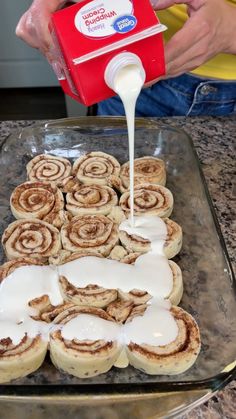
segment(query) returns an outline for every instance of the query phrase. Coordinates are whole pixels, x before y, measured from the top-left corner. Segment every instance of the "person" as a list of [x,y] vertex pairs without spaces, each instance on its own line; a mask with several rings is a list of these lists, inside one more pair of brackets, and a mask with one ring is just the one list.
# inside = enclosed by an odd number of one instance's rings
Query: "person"
[[[153,7],[157,12],[160,21],[168,27],[165,36],[165,49],[166,75],[155,81],[141,92],[136,105],[136,116],[183,116],[212,115],[216,116],[234,114],[236,111],[236,0],[152,0]],[[52,65],[54,61],[52,44],[48,26],[51,14],[58,9],[64,6],[66,2],[62,0],[34,0],[28,11],[21,18],[16,29],[16,34],[34,48],[38,48],[47,58]],[[98,104],[98,115],[124,115],[123,106],[119,98],[115,96]]]

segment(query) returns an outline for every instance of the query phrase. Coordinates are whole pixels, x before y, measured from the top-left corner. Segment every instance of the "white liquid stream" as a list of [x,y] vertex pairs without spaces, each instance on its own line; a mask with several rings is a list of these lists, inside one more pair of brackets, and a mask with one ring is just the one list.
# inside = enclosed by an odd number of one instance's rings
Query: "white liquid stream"
[[130,177],[130,208],[131,226],[134,226],[134,144],[135,122],[135,108],[137,99],[143,86],[143,80],[140,73],[139,67],[136,65],[130,65],[121,69],[116,77],[114,81],[114,90],[120,97],[123,103],[126,115],[128,132],[129,150]]
[[127,265],[114,260],[92,257],[86,257],[61,265],[58,269],[48,266],[24,266],[17,269],[2,281],[0,288],[0,340],[10,337],[14,344],[18,344],[26,333],[32,338],[40,333],[44,339],[48,339],[49,332],[54,326],[32,320],[30,316],[36,313],[29,307],[28,302],[43,295],[48,295],[52,304],[56,305],[63,302],[59,286],[59,275],[64,275],[70,283],[78,287],[84,287],[90,284],[94,284],[109,289],[120,289],[125,292],[135,289],[144,290],[153,296],[152,303],[148,308],[143,316],[137,317],[125,325],[118,325],[95,316],[82,314],[71,320],[61,328],[62,336],[67,339],[92,339],[117,340],[123,344],[127,344],[131,341],[138,344],[163,345],[170,343],[175,339],[178,333],[178,327],[169,310],[169,304],[164,299],[169,297],[173,287],[172,273],[163,251],[164,244],[167,236],[166,224],[158,217],[134,217],[133,204],[133,191],[134,179],[133,175],[134,161],[134,119],[136,101],[143,84],[138,67],[130,66],[119,73],[119,77],[115,81],[115,90],[120,96],[124,104],[127,120],[129,140],[130,166],[130,219],[123,222],[120,226],[120,230],[124,230],[129,234],[135,234],[151,241],[151,251],[137,259],[134,265]]

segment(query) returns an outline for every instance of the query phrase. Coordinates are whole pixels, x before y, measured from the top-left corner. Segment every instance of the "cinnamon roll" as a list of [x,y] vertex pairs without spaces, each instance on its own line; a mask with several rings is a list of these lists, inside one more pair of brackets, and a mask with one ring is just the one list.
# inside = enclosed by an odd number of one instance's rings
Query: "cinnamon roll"
[[[161,217],[169,217],[173,209],[173,196],[171,192],[166,188],[164,186],[152,184],[141,184],[134,187],[134,214],[137,215],[155,215]],[[130,211],[130,192],[128,191],[123,193],[120,199],[120,206],[127,216]]]
[[93,307],[104,308],[108,306],[109,304],[117,299],[117,290],[113,289],[105,289],[101,287],[94,284],[91,284],[83,288],[79,288],[71,284],[63,275],[59,277],[60,290],[64,300],[75,304],[79,306],[88,306]]
[[[182,245],[182,230],[180,226],[174,221],[168,218],[162,219],[165,223],[167,228],[167,237],[165,242],[163,251],[167,258],[170,259],[177,255],[181,249]],[[119,238],[122,244],[126,250],[130,253],[135,253],[137,252],[141,254],[148,252],[151,248],[150,241],[137,235],[130,235],[126,232],[121,230],[119,232]]]
[[144,344],[139,344],[132,341],[127,345],[127,354],[130,364],[148,374],[155,375],[173,375],[183,373],[193,365],[200,351],[200,335],[198,327],[192,316],[179,307],[172,307],[170,311],[177,325],[177,337],[171,342],[164,345],[158,346],[142,343]]
[[113,222],[103,215],[86,215],[75,217],[68,223],[63,226],[61,230],[61,236],[63,248],[72,252],[76,252],[88,250],[93,250],[105,256],[107,256],[118,241],[118,228]]
[[52,182],[57,185],[64,179],[71,175],[72,167],[70,161],[64,158],[46,154],[38,155],[31,160],[29,162],[26,167],[28,179],[31,181],[47,181]]
[[[169,265],[171,269],[173,278],[173,285],[170,294],[165,298],[170,300],[173,305],[178,305],[182,297],[183,293],[183,287],[182,274],[181,270],[177,264],[173,261],[169,261]],[[128,292],[125,292],[120,289],[118,291],[118,295],[121,301],[128,301],[133,302],[134,305],[140,305],[145,304],[153,297],[148,292],[139,290],[140,289],[134,289]],[[137,256],[132,257],[136,260]],[[158,271],[157,274],[158,276]]]
[[179,253],[182,247],[182,238],[183,240],[182,230],[181,226],[174,221],[168,218],[165,218],[164,221],[166,225],[167,229],[167,238],[164,247],[164,252],[167,258],[171,259]]
[[177,306],[179,303],[182,297],[183,293],[183,286],[182,273],[180,267],[174,262],[170,260],[169,261],[169,265],[171,269],[173,277],[173,285],[172,290],[168,297],[166,298],[170,300],[171,304]]
[[91,152],[82,156],[75,161],[73,165],[73,173],[82,183],[87,184],[99,184],[106,185],[108,184],[108,180],[111,175],[118,176],[120,172],[120,165],[118,161],[112,156],[108,154],[101,152]]
[[144,238],[137,235],[132,234],[132,235],[123,230],[119,230],[119,238],[123,247],[130,253],[138,253],[139,255],[147,252],[151,250],[151,245],[149,240]]
[[18,268],[22,266],[37,265],[43,265],[42,261],[33,258],[27,257],[20,257],[22,258],[17,258],[10,261],[6,262],[1,266],[0,267],[0,282],[9,275],[13,272]]
[[[166,180],[166,172],[165,165],[164,161],[158,158],[150,156],[143,157],[134,159],[134,184],[137,185],[145,183],[159,184],[165,186]],[[121,166],[120,177],[124,189],[129,189],[130,175],[130,167],[129,162],[127,162]]]
[[[59,329],[51,333],[50,338],[50,355],[53,363],[56,367],[77,377],[82,378],[86,378],[98,375],[107,372],[114,364],[120,355],[122,348],[116,337],[119,335],[119,327],[113,320],[104,310],[93,307],[82,307],[74,306],[64,311],[55,318],[54,323],[59,325]],[[108,331],[110,331],[108,340],[106,338]]]
[[0,339],[0,383],[4,383],[19,378],[23,377],[35,371],[40,367],[44,360],[47,350],[47,342],[43,340],[38,334],[35,338],[30,338],[26,333],[19,343],[15,344],[12,341],[11,337]]
[[[47,182],[32,181],[28,181],[20,185],[15,188],[11,195],[10,202],[11,209],[12,213],[16,219],[25,219],[30,218],[43,219],[53,213],[54,215],[64,208],[64,201],[62,193],[56,186]],[[54,216],[52,220],[53,222]]]
[[104,185],[83,185],[80,189],[75,192],[69,193],[66,196],[66,209],[75,216],[77,215],[96,214],[108,215],[113,207],[117,205],[118,201],[117,195],[115,191],[109,187]]
[[2,242],[7,258],[11,260],[11,259],[28,256],[47,261],[48,257],[57,254],[61,247],[61,244],[59,232],[55,227],[49,224],[44,221],[32,219],[20,220],[15,221],[8,226],[4,232],[2,238]]

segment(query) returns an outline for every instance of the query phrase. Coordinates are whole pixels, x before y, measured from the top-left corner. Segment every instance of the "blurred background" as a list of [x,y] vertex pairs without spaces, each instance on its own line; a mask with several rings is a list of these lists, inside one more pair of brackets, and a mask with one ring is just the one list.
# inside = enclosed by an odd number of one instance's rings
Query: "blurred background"
[[89,114],[93,111],[76,102],[70,98],[65,96],[51,67],[43,56],[36,50],[28,46],[15,36],[15,29],[18,22],[23,13],[28,9],[32,2],[31,0],[11,0],[7,1],[1,1],[0,6],[0,92],[0,120],[29,119],[41,119],[62,118],[68,116],[79,116]]

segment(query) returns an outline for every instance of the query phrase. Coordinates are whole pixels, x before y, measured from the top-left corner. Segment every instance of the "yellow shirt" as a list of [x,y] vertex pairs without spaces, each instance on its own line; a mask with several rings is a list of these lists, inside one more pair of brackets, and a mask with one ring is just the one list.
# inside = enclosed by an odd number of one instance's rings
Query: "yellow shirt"
[[[229,80],[236,80],[236,55],[226,54],[219,54],[212,59],[208,61],[201,66],[191,72],[191,73],[208,78],[215,78]],[[164,38],[167,42],[183,25],[188,17],[186,10],[186,6],[182,5],[175,5],[168,9],[156,12],[161,23],[165,24],[167,26],[168,30],[164,32]],[[229,0],[230,3],[236,5],[236,0]]]

